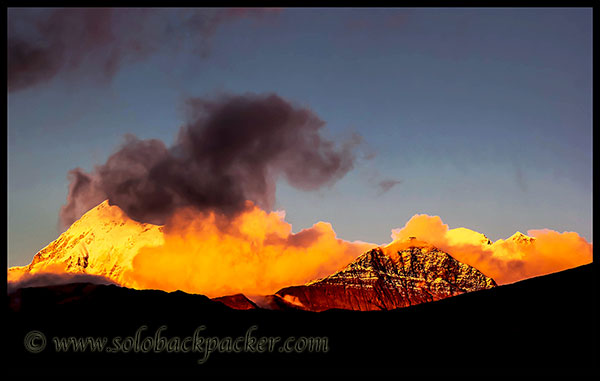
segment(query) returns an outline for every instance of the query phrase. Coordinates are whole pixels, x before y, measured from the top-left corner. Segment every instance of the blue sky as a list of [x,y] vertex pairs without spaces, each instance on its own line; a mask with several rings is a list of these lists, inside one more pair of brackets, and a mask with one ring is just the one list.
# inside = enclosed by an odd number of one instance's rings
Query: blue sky
[[[561,231],[575,231],[591,242],[592,236],[592,9],[287,9],[261,18],[243,17],[221,24],[210,37],[208,50],[200,52],[190,43],[176,50],[160,47],[143,59],[123,63],[109,81],[100,81],[82,65],[77,76],[60,73],[50,80],[8,94],[8,151],[9,265],[27,264],[35,253],[59,235],[58,214],[67,197],[67,171],[79,166],[87,171],[100,164],[118,147],[127,132],[142,138],[158,138],[170,144],[185,121],[183,103],[188,97],[211,96],[220,93],[276,93],[298,105],[309,107],[326,122],[326,136],[338,140],[354,131],[364,138],[363,152],[376,154],[373,158],[359,158],[352,171],[331,187],[312,192],[298,191],[281,180],[277,189],[277,209],[284,209],[296,232],[318,221],[330,222],[341,239],[389,243],[391,229],[401,227],[416,213],[438,214],[449,227],[467,227],[481,232],[494,240],[512,235],[516,231],[545,228]],[[383,194],[374,184],[386,178],[402,181]]]

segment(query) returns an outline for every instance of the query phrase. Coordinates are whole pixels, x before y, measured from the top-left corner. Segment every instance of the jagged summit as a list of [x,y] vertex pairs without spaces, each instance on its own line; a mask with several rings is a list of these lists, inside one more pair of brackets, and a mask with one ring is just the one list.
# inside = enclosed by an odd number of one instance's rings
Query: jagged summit
[[395,242],[382,248],[378,247],[363,254],[343,269],[327,277],[309,283],[305,285],[285,288],[275,294],[285,300],[294,300],[294,304],[308,310],[319,311],[335,308],[357,310],[388,310],[433,301],[468,292],[496,287],[495,281],[474,268],[458,261],[448,254],[423,241],[410,238],[404,241]]
[[512,241],[521,244],[527,244],[531,243],[535,241],[535,238],[528,236],[524,234],[519,231],[517,231],[517,232],[507,239],[507,241]]

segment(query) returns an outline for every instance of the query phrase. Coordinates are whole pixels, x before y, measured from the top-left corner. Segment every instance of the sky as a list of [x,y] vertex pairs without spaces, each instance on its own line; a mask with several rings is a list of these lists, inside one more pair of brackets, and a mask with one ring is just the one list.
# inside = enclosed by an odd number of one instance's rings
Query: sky
[[[391,241],[391,230],[402,226],[415,214],[437,215],[452,228],[464,227],[484,233],[493,241],[533,229],[575,231],[592,243],[592,9],[501,8],[461,9],[326,9],[297,8],[252,12],[217,12],[189,27],[171,28],[178,19],[167,10],[155,11],[129,29],[114,9],[115,32],[136,33],[143,48],[105,62],[103,49],[114,46],[111,38],[87,40],[73,48],[78,35],[76,14],[56,18],[39,33],[18,10],[8,10],[9,40],[24,36],[38,44],[63,48],[70,60],[43,78],[26,75],[37,67],[25,61],[9,70],[8,109],[8,265],[27,265],[35,253],[60,235],[59,212],[68,194],[68,171],[78,167],[87,171],[104,162],[123,143],[125,134],[172,143],[186,121],[185,100],[192,97],[212,97],[219,94],[276,94],[298,106],[308,108],[326,123],[322,134],[337,142],[357,133],[363,140],[353,168],[334,184],[314,191],[298,190],[281,179],[277,184],[275,209],[283,210],[295,233],[320,221],[330,222],[339,238],[385,244]],[[49,45],[57,28],[68,44]],[[11,88],[11,72],[30,79]],[[128,41],[118,47],[138,46]]]

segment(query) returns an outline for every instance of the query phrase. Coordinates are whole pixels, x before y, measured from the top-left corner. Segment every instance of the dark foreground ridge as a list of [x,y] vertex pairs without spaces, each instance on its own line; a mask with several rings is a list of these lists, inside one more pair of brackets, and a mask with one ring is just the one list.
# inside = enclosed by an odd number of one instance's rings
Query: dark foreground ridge
[[[76,284],[21,289],[8,296],[8,344],[10,356],[8,363],[11,369],[24,370],[30,373],[37,369],[50,367],[71,368],[87,367],[102,368],[125,367],[149,369],[155,367],[186,368],[199,373],[214,368],[243,369],[258,367],[299,369],[308,367],[373,368],[394,368],[402,374],[403,369],[496,368],[535,367],[547,368],[562,367],[590,368],[594,363],[594,334],[596,318],[594,307],[594,266],[590,264],[566,271],[420,305],[388,311],[358,311],[330,310],[318,313],[298,310],[232,309],[207,297],[180,292],[140,291],[109,285]],[[138,343],[164,326],[160,334],[167,338],[192,336],[199,326],[204,326],[201,336],[227,338],[245,337],[250,327],[257,326],[250,335],[282,338],[274,350],[261,353],[243,350],[239,353],[212,353],[202,365],[198,363],[203,353],[136,352],[132,350],[128,353],[56,351],[53,337],[108,337],[108,346],[118,337],[117,344],[135,335],[142,325],[147,327],[139,336]],[[289,337],[326,338],[327,350],[288,353],[276,350]],[[34,354],[26,350],[26,335],[35,329],[46,336],[46,349]],[[41,338],[32,341],[39,346]]]

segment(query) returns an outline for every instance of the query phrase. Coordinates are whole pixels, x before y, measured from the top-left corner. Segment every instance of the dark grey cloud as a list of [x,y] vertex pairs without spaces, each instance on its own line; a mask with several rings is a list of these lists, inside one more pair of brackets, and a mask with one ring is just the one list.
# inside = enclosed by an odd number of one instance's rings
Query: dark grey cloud
[[309,109],[296,107],[276,94],[259,95],[246,94],[242,95],[226,95],[214,99],[196,98],[188,99],[189,122],[181,128],[175,143],[171,148],[158,140],[140,140],[130,134],[121,148],[108,158],[106,163],[96,166],[90,174],[78,168],[69,173],[70,185],[66,204],[61,210],[61,222],[65,228],[88,210],[105,199],[124,210],[128,216],[140,222],[164,224],[177,208],[190,206],[202,211],[213,211],[226,216],[232,216],[246,209],[248,200],[268,211],[274,205],[276,180],[282,176],[290,185],[303,190],[314,190],[334,183],[352,169],[356,158],[356,149],[362,139],[357,135],[338,143],[323,138],[320,133],[325,123]]
[[228,21],[244,17],[258,17],[278,11],[267,9],[220,9],[104,8],[11,8],[8,12],[8,33],[7,66],[8,91],[13,92],[46,82],[62,73],[105,81],[110,80],[124,63],[143,59],[161,49],[178,49],[186,45],[204,56],[209,51],[211,38],[217,29]]
[[379,195],[383,194],[387,192],[395,186],[402,183],[402,180],[390,179],[386,179],[379,181],[378,184],[377,183],[380,192]]

